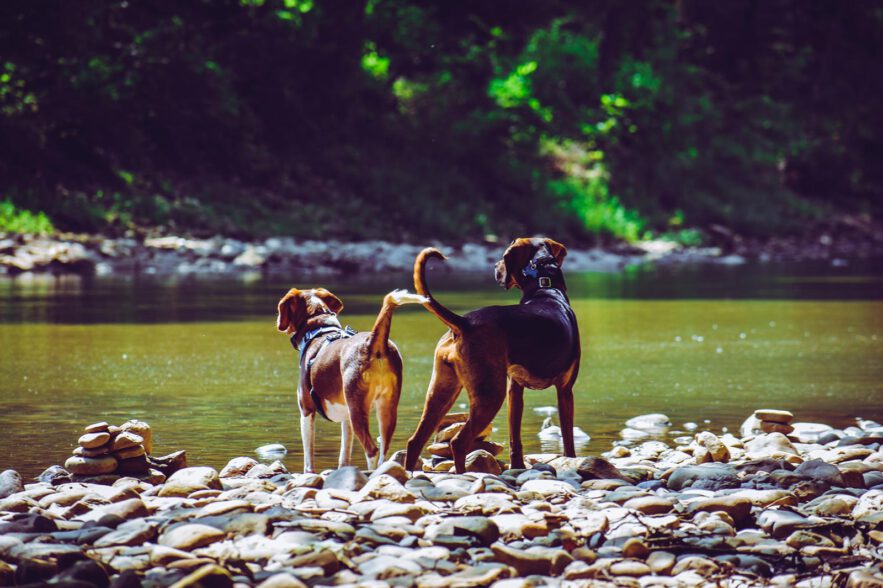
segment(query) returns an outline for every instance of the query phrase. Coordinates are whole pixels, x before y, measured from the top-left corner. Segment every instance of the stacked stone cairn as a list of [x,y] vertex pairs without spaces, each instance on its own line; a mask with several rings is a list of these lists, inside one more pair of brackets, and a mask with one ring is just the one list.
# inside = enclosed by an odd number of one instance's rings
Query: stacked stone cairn
[[[452,459],[453,454],[450,445],[451,439],[462,430],[468,417],[468,413],[449,413],[439,423],[433,443],[425,449],[432,456],[424,468],[428,471],[443,472],[453,471],[454,463]],[[476,436],[472,452],[467,456],[466,465],[466,471],[498,474],[506,467],[495,458],[503,451],[503,445],[487,440],[492,431],[492,424],[490,424]]]
[[84,434],[79,437],[77,446],[64,464],[64,471],[59,471],[59,475],[72,474],[71,480],[77,482],[112,483],[121,477],[130,476],[153,483],[162,483],[169,473],[186,465],[186,457],[183,451],[159,458],[151,458],[152,444],[152,430],[147,423],[136,420],[130,420],[119,426],[111,425],[106,422],[98,422],[85,427]]

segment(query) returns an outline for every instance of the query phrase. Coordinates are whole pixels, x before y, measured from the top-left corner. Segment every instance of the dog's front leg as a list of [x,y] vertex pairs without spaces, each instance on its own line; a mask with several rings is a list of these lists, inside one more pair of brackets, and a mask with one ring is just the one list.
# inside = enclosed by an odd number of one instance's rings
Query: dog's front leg
[[341,445],[338,468],[350,465],[353,445],[353,429],[348,417],[341,422]]
[[510,378],[508,385],[507,393],[508,399],[508,413],[510,454],[511,468],[516,469],[524,469],[525,467],[523,456],[523,450],[521,434],[521,430],[523,411],[523,393],[524,387]]
[[572,384],[568,384],[557,387],[558,406],[564,451],[564,455],[568,457],[576,457],[574,438],[574,402]]
[[315,423],[315,412],[308,415],[301,413],[301,432],[304,454],[304,473],[315,473],[314,464],[314,445]]

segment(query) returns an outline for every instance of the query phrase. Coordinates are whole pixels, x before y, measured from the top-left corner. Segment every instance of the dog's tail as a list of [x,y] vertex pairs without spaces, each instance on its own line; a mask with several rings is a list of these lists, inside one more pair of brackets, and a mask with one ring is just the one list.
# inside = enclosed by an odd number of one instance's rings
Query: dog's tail
[[426,300],[422,303],[424,307],[436,316],[456,334],[461,333],[465,324],[464,318],[445,307],[433,298],[426,283],[425,268],[426,264],[430,258],[443,260],[447,259],[438,249],[432,248],[426,248],[419,253],[415,261],[414,270],[414,280],[415,288],[420,295],[424,296]]
[[390,329],[392,317],[394,310],[400,306],[407,304],[421,304],[425,303],[427,299],[423,296],[411,293],[403,289],[398,289],[387,294],[384,298],[382,307],[378,314],[371,332],[370,347],[371,357],[375,357],[379,354],[384,355],[389,338]]

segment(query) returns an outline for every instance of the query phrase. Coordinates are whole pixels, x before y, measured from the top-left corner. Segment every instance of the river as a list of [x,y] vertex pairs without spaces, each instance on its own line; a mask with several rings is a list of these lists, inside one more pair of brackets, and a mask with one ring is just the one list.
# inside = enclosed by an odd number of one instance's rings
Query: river
[[[250,455],[262,444],[283,443],[290,451],[283,461],[292,472],[303,467],[296,396],[297,356],[285,336],[275,330],[275,304],[288,287],[326,286],[346,304],[340,320],[358,330],[370,328],[384,292],[411,285],[408,274],[281,280],[251,275],[234,278],[129,276],[125,277],[27,275],[0,279],[0,469],[13,468],[30,477],[68,457],[84,425],[103,420],[118,424],[134,417],[152,424],[157,455],[186,448],[191,464],[222,467],[231,456]],[[845,427],[859,417],[883,420],[883,266],[866,262],[847,266],[750,264],[740,265],[635,266],[618,273],[568,274],[569,292],[583,338],[583,361],[576,389],[576,424],[592,437],[577,453],[597,455],[609,449],[630,417],[659,411],[671,417],[672,426],[663,437],[669,441],[689,430],[734,431],[754,409],[764,407],[792,410],[798,419]],[[446,329],[420,306],[400,308],[393,321],[392,336],[405,358],[405,376],[393,449],[403,448],[420,415],[436,341]],[[490,275],[438,273],[429,276],[435,296],[460,313],[483,305],[517,303],[519,294],[498,288]],[[557,451],[556,444],[543,445],[537,435],[548,407],[555,405],[555,390],[526,392],[523,432],[526,452]],[[319,421],[318,426],[318,466],[334,467],[339,449],[339,425]],[[492,439],[505,445],[508,435],[504,408],[495,421]],[[354,463],[364,465],[364,457],[356,441]],[[466,410],[464,393],[454,410]]]

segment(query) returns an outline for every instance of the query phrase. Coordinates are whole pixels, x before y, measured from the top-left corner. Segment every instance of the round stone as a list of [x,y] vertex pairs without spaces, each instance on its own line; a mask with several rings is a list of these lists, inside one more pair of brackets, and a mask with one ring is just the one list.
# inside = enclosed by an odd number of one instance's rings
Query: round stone
[[142,444],[134,446],[119,450],[114,452],[114,456],[121,460],[136,458],[147,454]]
[[95,449],[86,449],[79,446],[75,448],[72,453],[73,455],[83,457],[96,457],[106,455],[110,453],[110,448],[106,445],[105,445]]
[[110,440],[110,434],[106,432],[99,432],[97,433],[88,433],[81,436],[78,441],[78,444],[85,449],[93,449],[102,446]]
[[86,457],[72,456],[66,460],[64,468],[75,474],[82,475],[95,475],[112,473],[116,470],[118,463],[116,459],[112,456],[96,457],[92,458]]
[[791,425],[770,421],[760,421],[760,428],[763,433],[781,433],[785,435],[791,434],[795,429]]
[[759,409],[754,412],[754,416],[761,421],[767,421],[781,423],[787,425],[791,423],[794,419],[794,415],[788,411],[772,409]]
[[103,421],[96,423],[92,424],[84,428],[84,433],[90,433],[107,432],[109,427],[109,423]]
[[116,451],[128,448],[143,445],[144,440],[141,436],[130,431],[123,431],[114,438],[111,445],[111,450]]
[[122,432],[130,432],[140,436],[143,440],[143,446],[149,455],[152,451],[152,432],[149,424],[136,420],[130,420],[123,424],[120,428]]

